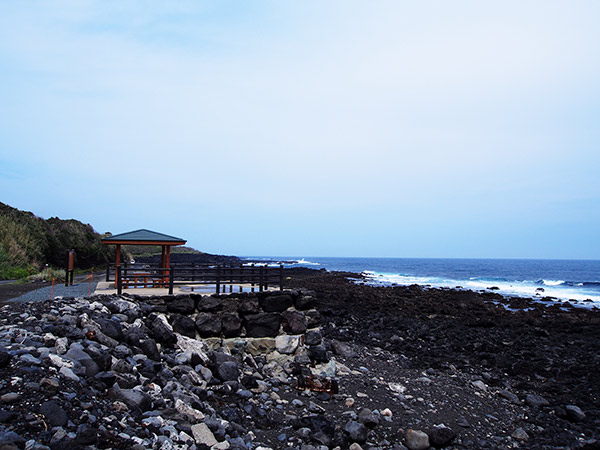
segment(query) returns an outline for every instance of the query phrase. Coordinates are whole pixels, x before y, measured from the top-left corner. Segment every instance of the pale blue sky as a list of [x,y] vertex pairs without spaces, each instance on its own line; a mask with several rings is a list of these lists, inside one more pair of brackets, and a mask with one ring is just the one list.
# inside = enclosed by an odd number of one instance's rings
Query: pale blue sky
[[186,238],[191,246],[208,252],[249,255],[439,257],[600,258],[600,3],[596,1],[378,1],[72,1],[0,2],[0,201],[45,217],[75,218],[92,224],[98,232],[147,228]]

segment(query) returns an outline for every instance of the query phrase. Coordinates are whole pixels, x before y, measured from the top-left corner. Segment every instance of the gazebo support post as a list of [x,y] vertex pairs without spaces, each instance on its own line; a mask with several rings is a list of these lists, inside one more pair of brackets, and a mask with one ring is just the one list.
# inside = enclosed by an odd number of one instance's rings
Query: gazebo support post
[[115,287],[117,287],[119,281],[118,279],[120,275],[119,271],[117,271],[117,267],[120,267],[121,253],[121,245],[117,243],[116,247],[115,260]]

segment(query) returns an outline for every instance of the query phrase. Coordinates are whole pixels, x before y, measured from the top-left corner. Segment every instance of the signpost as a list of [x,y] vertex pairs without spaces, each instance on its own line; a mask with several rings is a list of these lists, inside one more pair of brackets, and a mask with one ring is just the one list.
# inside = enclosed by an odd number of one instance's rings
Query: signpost
[[69,250],[67,251],[66,262],[66,267],[65,286],[73,285],[74,273],[74,260],[75,254],[74,250]]

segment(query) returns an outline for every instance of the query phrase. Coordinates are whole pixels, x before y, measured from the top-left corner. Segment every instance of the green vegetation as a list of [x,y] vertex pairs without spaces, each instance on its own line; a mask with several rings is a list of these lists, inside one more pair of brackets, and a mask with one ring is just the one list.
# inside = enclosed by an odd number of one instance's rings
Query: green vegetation
[[66,273],[64,269],[53,269],[45,268],[40,272],[31,276],[30,279],[33,281],[44,281],[48,282],[54,279],[58,282],[64,282],[66,278]]
[[101,240],[103,236],[95,232],[92,226],[72,219],[64,220],[57,218],[52,218],[45,220],[29,212],[22,211],[0,202],[0,279],[27,278],[29,268],[32,274],[36,273],[47,264],[53,267],[64,268],[67,250],[74,249],[76,256],[76,267],[80,269],[103,266],[107,260],[112,259],[112,249],[102,245]]

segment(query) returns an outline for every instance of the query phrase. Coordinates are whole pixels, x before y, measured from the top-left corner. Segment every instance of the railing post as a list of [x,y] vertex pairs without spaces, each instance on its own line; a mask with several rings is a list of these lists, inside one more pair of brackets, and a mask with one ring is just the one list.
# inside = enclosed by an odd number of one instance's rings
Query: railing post
[[250,272],[251,288],[251,292],[254,293],[255,287],[255,265],[253,264],[252,263]]
[[217,265],[217,270],[216,275],[217,273],[216,280],[216,293],[219,294],[220,294],[220,284],[221,266],[219,265]]
[[279,272],[280,284],[280,291],[284,290],[283,289],[283,264],[280,264]]
[[109,282],[110,268],[110,263],[107,263],[106,272],[106,282]]
[[174,281],[174,270],[172,266],[169,271],[169,295],[172,295],[173,293]]
[[263,270],[264,270],[263,266],[260,266],[259,271],[259,292],[262,292],[263,290]]
[[239,288],[239,292],[243,292],[243,265],[240,265],[239,268],[239,281],[240,283]]
[[119,265],[120,266],[116,266],[115,275],[115,282],[117,289],[117,294],[120,295],[122,294],[122,279],[121,266]]

